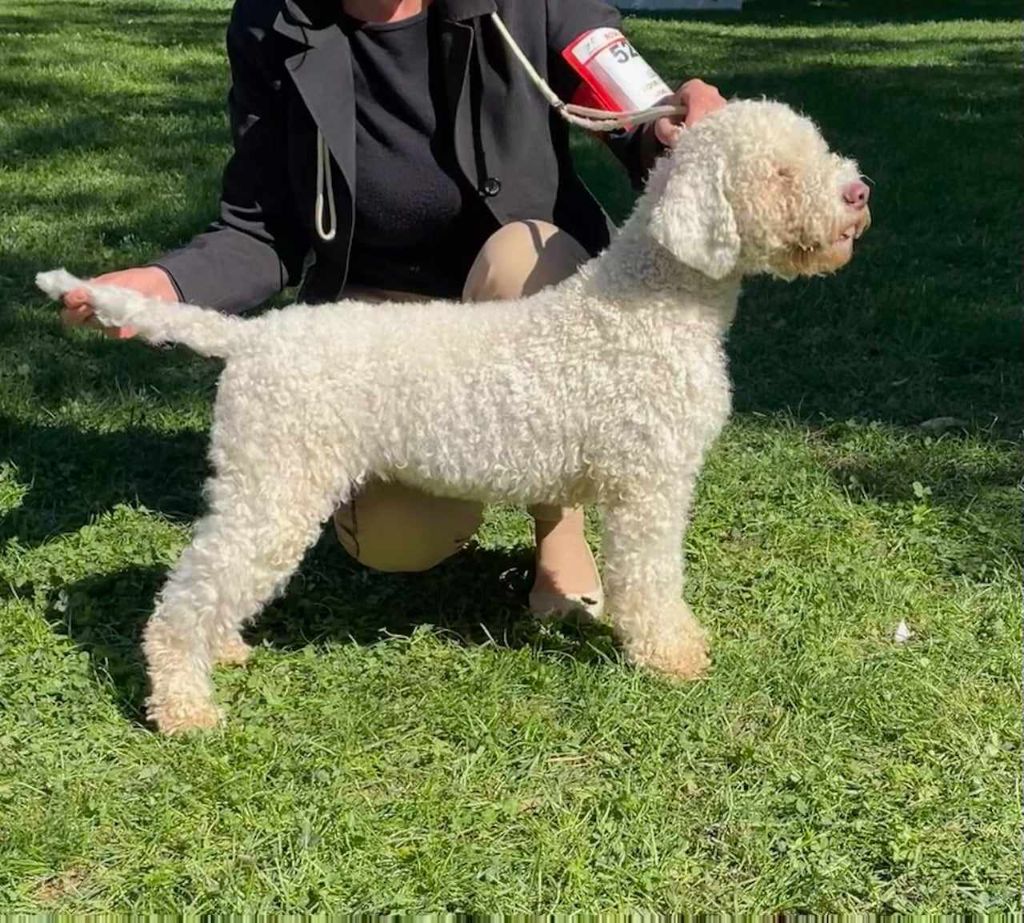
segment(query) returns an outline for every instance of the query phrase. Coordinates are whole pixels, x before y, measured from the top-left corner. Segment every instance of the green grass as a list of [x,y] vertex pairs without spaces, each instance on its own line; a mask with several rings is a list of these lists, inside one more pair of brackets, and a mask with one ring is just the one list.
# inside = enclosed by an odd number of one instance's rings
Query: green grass
[[[425,576],[383,577],[356,570],[327,537],[252,633],[261,646],[249,668],[216,675],[230,718],[225,730],[186,740],[159,739],[139,721],[144,683],[135,645],[155,591],[198,514],[214,366],[188,355],[63,331],[30,282],[34,271],[63,263],[81,274],[132,264],[185,239],[210,216],[227,141],[223,114],[225,2],[6,0],[0,12],[0,909],[31,911],[188,910],[1012,910],[1019,906],[1020,624],[1018,575],[1021,397],[1016,284],[1021,235],[1018,11],[1012,3],[750,3],[742,16],[631,20],[636,43],[668,78],[702,74],[733,94],[776,96],[804,109],[874,180],[874,225],[851,268],[831,280],[750,283],[730,344],[738,412],[707,465],[688,542],[690,600],[713,634],[716,669],[707,681],[678,688],[625,668],[605,631],[533,624],[522,609],[530,553],[522,514],[494,510],[475,550]],[[579,149],[588,179],[619,216],[629,205],[627,186],[599,151]],[[901,619],[914,631],[907,645],[891,639]]]

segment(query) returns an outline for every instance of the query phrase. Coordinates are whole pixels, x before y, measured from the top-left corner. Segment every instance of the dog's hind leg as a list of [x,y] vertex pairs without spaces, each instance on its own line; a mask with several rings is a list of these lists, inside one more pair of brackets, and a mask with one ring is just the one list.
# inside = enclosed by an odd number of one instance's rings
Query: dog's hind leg
[[212,699],[211,665],[240,642],[239,628],[285,585],[337,503],[339,491],[350,479],[315,477],[305,471],[299,459],[292,463],[278,453],[273,470],[234,469],[230,476],[215,477],[208,488],[212,511],[196,524],[192,543],[183,553],[161,593],[157,608],[146,627],[143,646],[152,690],[147,702],[147,715],[165,734],[215,725],[221,716]]
[[688,491],[683,493],[677,488],[668,493],[617,501],[605,510],[603,552],[605,560],[604,579],[608,607],[616,633],[622,641],[629,661],[681,679],[695,678],[708,667],[705,633],[682,598],[683,569],[682,544],[689,503]]

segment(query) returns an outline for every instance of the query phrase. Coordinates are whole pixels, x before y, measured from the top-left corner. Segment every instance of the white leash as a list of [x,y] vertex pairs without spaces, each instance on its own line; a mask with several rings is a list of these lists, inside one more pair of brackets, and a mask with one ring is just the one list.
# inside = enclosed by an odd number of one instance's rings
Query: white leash
[[[621,112],[612,112],[563,102],[537,71],[512,36],[498,14],[494,12],[489,15],[499,33],[534,85],[553,109],[567,122],[590,131],[609,132],[628,127],[648,124],[661,118],[686,115],[686,108],[668,104]],[[329,149],[318,128],[317,143],[315,230],[321,241],[330,242],[336,237],[337,225]],[[329,219],[329,227],[324,224],[325,201]]]
[[[317,134],[316,191],[315,212],[315,227],[319,238],[325,242],[330,242],[336,237],[337,225],[332,176],[330,161],[330,154],[326,141],[318,127]],[[323,220],[325,200],[326,200],[330,223],[330,228],[325,228]]]

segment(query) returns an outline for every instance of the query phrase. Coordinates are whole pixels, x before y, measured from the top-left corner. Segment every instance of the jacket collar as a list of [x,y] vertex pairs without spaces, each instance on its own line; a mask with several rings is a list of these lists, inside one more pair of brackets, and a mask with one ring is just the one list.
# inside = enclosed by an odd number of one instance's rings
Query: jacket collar
[[[346,37],[336,22],[317,23],[309,18],[307,11],[294,0],[285,0],[284,9],[278,14],[273,30],[300,44],[300,50],[285,58],[284,65],[325,141],[348,189],[348,201],[353,202],[356,167],[355,159],[355,103],[350,47]],[[344,216],[346,223],[351,224],[350,216]]]

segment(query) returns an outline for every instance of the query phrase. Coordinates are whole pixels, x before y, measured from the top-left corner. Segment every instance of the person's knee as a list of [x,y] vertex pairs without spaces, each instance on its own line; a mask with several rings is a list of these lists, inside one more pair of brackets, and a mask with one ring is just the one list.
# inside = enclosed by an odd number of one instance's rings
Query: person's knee
[[454,539],[449,542],[435,540],[428,543],[397,540],[392,536],[385,544],[368,540],[366,533],[356,537],[345,531],[335,518],[335,526],[339,541],[348,554],[365,567],[384,573],[416,573],[430,570],[458,551],[465,543],[465,539],[458,541]]
[[433,497],[395,484],[376,484],[369,487],[358,497],[335,512],[334,525],[341,545],[354,558],[367,567],[384,572],[421,572],[432,568],[461,549],[472,536],[482,521],[482,506],[477,503]]
[[509,300],[532,294],[550,285],[557,284],[572,274],[589,256],[585,249],[568,233],[545,221],[525,220],[507,224],[490,236],[481,249],[468,274],[462,300],[469,301]]

